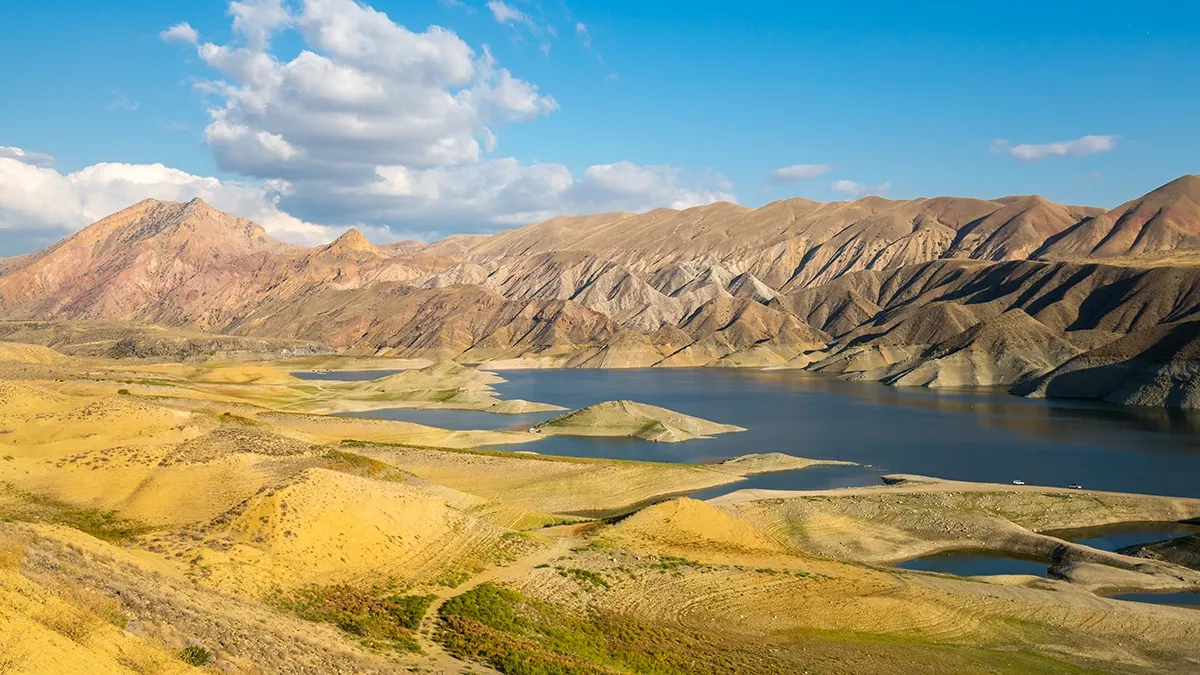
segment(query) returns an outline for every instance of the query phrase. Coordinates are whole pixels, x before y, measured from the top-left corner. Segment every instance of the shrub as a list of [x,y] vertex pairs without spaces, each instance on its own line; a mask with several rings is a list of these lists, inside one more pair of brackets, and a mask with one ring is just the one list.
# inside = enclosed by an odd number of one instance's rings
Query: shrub
[[375,648],[388,647],[401,651],[420,651],[412,633],[418,628],[435,595],[416,596],[343,585],[328,586],[308,586],[288,592],[274,591],[267,601],[306,620],[333,624],[346,633],[362,638],[367,645]]
[[558,570],[561,577],[568,578],[574,578],[577,582],[607,589],[611,586],[601,575],[593,571],[576,568]]
[[206,649],[199,645],[190,645],[179,652],[179,659],[188,664],[199,667],[207,665],[211,660],[211,653]]

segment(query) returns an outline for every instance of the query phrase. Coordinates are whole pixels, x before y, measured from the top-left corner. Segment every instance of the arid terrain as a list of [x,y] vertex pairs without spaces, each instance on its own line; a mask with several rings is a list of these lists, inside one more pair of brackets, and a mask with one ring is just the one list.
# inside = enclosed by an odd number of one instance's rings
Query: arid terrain
[[[1115,598],[1126,593],[1198,593],[1195,537],[1104,551],[1054,535],[1078,529],[1200,520],[1200,500],[891,474],[876,486],[815,491],[735,489],[751,476],[840,463],[784,454],[749,446],[737,456],[697,465],[551,456],[535,450],[562,435],[687,444],[746,429],[631,400],[612,400],[569,411],[556,401],[505,399],[496,388],[508,368],[787,367],[910,387],[1004,386],[1023,396],[1086,398],[1140,406],[1199,408],[1200,177],[1186,176],[1111,211],[1057,205],[1037,197],[816,203],[793,198],[754,210],[723,203],[690,209],[559,218],[495,235],[377,246],[353,229],[329,245],[307,249],[277,242],[258,226],[203,204],[141,201],[40,252],[0,262],[0,673],[563,673],[1190,673],[1200,669],[1200,610]],[[1047,575],[960,576],[903,569],[900,562],[966,550],[1039,561]],[[541,418],[471,431],[342,414],[407,408]],[[720,486],[731,489],[707,501],[686,496]]]
[[494,235],[457,235],[428,245],[416,242],[377,246],[353,229],[328,245],[307,249],[278,242],[254,223],[217,211],[198,199],[184,204],[147,200],[110,216],[43,251],[4,262],[0,275],[0,339],[46,345],[76,355],[184,360],[238,354],[280,358],[333,353],[522,368],[749,367],[799,368],[904,387],[1008,386],[1025,395],[1092,398],[1147,406],[1196,407],[1194,325],[1200,302],[1200,176],[1187,175],[1112,210],[1059,205],[1033,195],[988,200],[945,197],[896,201],[875,197],[829,204],[789,198],[754,210],[726,202],[688,209],[558,218]]
[[[559,457],[503,450],[506,444],[535,442],[553,434],[626,435],[673,442],[739,428],[629,401],[614,401],[563,414],[532,430],[452,431],[403,422],[327,416],[332,411],[411,406],[495,412],[553,411],[553,403],[514,402],[495,395],[496,374],[449,362],[413,362],[401,373],[366,381],[298,380],[287,369],[376,366],[376,360],[311,356],[272,363],[173,361],[69,355],[37,345],[0,342],[0,672],[9,673],[625,673],[1075,673],[1194,672],[1200,665],[1200,611],[1109,599],[1112,592],[1200,590],[1200,573],[1187,555],[1154,549],[1117,554],[1059,540],[1047,532],[1120,523],[1183,521],[1200,517],[1200,500],[893,476],[877,487],[811,492],[739,490],[707,502],[679,496],[756,474],[822,464],[782,454],[751,454],[715,464],[690,465]],[[892,568],[898,560],[965,548],[1046,559],[1052,577],[1006,576],[965,578]]]

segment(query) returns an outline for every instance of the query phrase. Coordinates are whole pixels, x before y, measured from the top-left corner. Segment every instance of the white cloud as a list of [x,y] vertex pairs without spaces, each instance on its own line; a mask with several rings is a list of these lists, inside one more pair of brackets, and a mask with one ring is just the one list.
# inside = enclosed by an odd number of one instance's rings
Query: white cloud
[[[198,196],[217,208],[258,222],[274,235],[288,241],[309,244],[325,242],[336,236],[336,229],[304,222],[280,210],[277,204],[279,197],[290,188],[286,183],[276,181],[257,185],[247,185],[198,176],[157,164],[99,163],[67,174],[20,158],[47,156],[4,147],[0,153],[0,231],[41,231],[56,237],[65,235],[141,200],[151,198],[173,201],[186,201]],[[0,255],[13,252],[0,250]]]
[[992,152],[1010,155],[1020,161],[1029,162],[1056,157],[1093,155],[1114,150],[1117,146],[1117,135],[1088,135],[1077,139],[1040,144],[1021,144],[1013,145],[1006,140],[998,139],[991,144]]
[[243,38],[250,49],[260,50],[266,47],[272,34],[289,23],[293,19],[281,0],[241,0],[229,2],[229,14],[234,17],[233,30]]
[[853,199],[860,198],[869,195],[881,195],[886,193],[892,186],[890,182],[884,182],[875,186],[868,186],[854,181],[842,179],[832,183],[831,188],[835,191],[844,194]]
[[520,23],[528,26],[532,26],[533,22],[527,14],[507,4],[501,0],[489,0],[486,5],[493,15],[496,21],[502,24]]
[[835,169],[833,165],[813,164],[798,164],[771,170],[768,175],[771,180],[777,182],[797,182],[812,179],[828,173]]
[[[395,228],[487,231],[502,225],[523,224],[561,213],[584,213],[596,210],[644,210],[661,206],[686,206],[734,198],[726,180],[714,175],[688,176],[671,167],[640,167],[623,161],[592,167],[577,176],[559,163],[524,164],[512,158],[488,157],[497,145],[497,131],[505,124],[532,121],[557,111],[558,103],[535,86],[501,67],[486,47],[477,52],[453,32],[436,26],[416,33],[392,21],[387,15],[354,0],[301,0],[287,15],[231,9],[240,39],[225,45],[203,43],[195,46],[202,61],[221,75],[198,86],[212,101],[205,137],[221,169],[258,179],[287,181],[291,191],[277,195],[279,207],[311,222],[386,224]],[[302,43],[293,59],[280,59],[270,47],[269,35],[292,30]],[[255,7],[280,6],[266,1]]]
[[583,47],[588,51],[592,51],[592,45],[590,33],[587,26],[581,22],[577,22],[575,28],[577,35],[581,38]]
[[159,36],[162,40],[170,42],[175,41],[193,44],[197,44],[199,40],[199,33],[186,22],[180,22],[161,32]]
[[5,146],[0,146],[0,159],[11,159],[21,163],[37,167],[47,167],[54,165],[54,158],[50,155],[42,153],[28,152],[20,148]]
[[132,100],[127,97],[114,91],[114,97],[105,107],[109,110],[124,110],[132,112],[136,111],[140,108],[140,104],[136,101]]
[[[202,89],[220,99],[221,104],[213,107],[206,137],[222,168],[261,178],[314,176],[369,177],[378,164],[400,164],[423,168],[473,162],[481,158],[480,138],[487,139],[498,124],[535,118],[558,108],[555,100],[499,66],[486,50],[480,56],[456,35],[437,26],[417,34],[392,22],[385,14],[350,0],[305,0],[297,14],[285,20],[268,12],[261,21],[244,20],[241,30],[247,33],[246,46],[199,44],[199,57],[224,77],[203,83]],[[307,46],[291,61],[281,61],[265,49],[255,49],[258,37],[282,26],[297,29]]]
[[379,166],[375,183],[325,197],[325,203],[358,211],[368,220],[385,220],[399,216],[405,223],[451,223],[461,229],[488,230],[500,225],[523,225],[563,214],[582,214],[612,211],[645,211],[660,207],[686,208],[718,201],[737,201],[727,181],[717,173],[691,177],[670,166],[642,166],[627,162],[590,166],[578,177],[560,163],[523,164],[511,158],[482,161],[470,166],[416,170],[401,166]]
[[616,73],[610,73],[605,77],[605,81],[611,83],[616,83],[620,82],[620,75]]

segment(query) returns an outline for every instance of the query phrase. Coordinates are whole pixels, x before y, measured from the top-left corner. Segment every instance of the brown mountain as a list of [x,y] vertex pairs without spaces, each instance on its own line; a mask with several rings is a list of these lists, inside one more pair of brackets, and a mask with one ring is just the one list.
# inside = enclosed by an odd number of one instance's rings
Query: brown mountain
[[762,366],[806,367],[857,379],[880,379],[895,385],[996,384],[1019,382],[1088,356],[1112,342],[1195,318],[1200,306],[1200,177],[1186,176],[1111,211],[1055,204],[1035,195],[982,200],[940,197],[898,201],[875,197],[825,204],[794,198],[751,209],[732,204],[555,219],[494,235],[457,235],[430,245],[408,242],[377,247],[354,229],[327,245],[306,249],[276,242],[254,223],[218,212],[198,200],[183,204],[146,201],[112,215],[38,254],[0,262],[0,319],[82,319],[134,320],[235,335],[313,341],[360,353],[575,367]]
[[0,290],[0,310],[44,318],[126,319],[136,317],[181,289],[200,294],[236,286],[239,279],[273,256],[294,250],[270,237],[261,227],[249,221],[217,211],[198,199],[184,204],[146,200],[94,224],[46,250],[26,258],[5,271]]
[[1200,247],[1200,175],[1186,175],[1167,184],[1138,199],[1126,203],[1106,213],[1085,219],[1059,236],[1050,237],[1036,253],[1037,257],[1054,258],[1065,258],[1133,256],[1148,253]]

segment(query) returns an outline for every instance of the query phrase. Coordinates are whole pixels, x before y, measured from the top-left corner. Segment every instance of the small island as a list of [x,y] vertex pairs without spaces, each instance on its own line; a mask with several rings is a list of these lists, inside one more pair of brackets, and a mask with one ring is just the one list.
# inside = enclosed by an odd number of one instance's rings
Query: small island
[[619,400],[600,403],[563,414],[534,427],[534,432],[562,435],[616,437],[630,437],[656,442],[674,443],[726,433],[746,431],[742,427],[717,423],[658,407],[627,400]]

